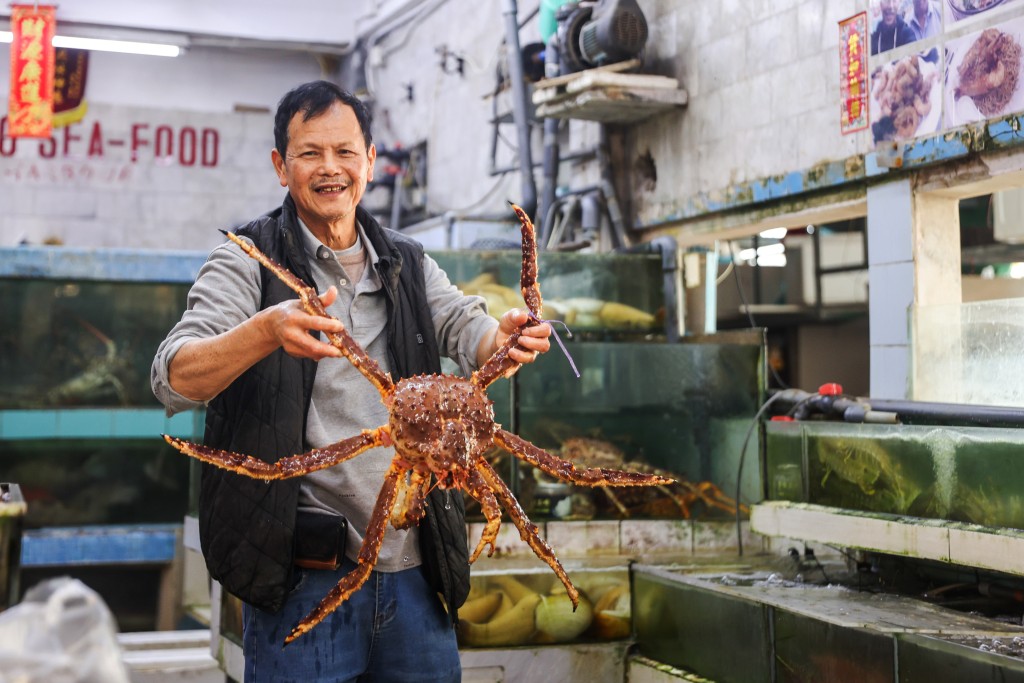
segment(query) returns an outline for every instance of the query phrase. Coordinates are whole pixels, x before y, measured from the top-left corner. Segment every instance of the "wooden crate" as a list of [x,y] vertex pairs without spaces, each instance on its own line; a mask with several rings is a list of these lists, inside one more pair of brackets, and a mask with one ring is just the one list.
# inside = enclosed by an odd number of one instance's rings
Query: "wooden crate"
[[537,117],[571,118],[607,122],[634,122],[686,104],[688,95],[679,85],[676,79],[658,75],[627,73],[621,73],[639,65],[637,59],[543,80],[534,84],[533,99]]

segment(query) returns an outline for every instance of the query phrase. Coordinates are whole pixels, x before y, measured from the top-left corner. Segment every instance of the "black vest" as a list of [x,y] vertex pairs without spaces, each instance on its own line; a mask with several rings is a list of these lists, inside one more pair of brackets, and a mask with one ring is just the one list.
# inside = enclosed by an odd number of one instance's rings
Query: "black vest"
[[[229,592],[255,607],[274,612],[280,609],[290,588],[294,557],[294,533],[299,487],[298,478],[266,483],[203,464],[198,512],[201,546],[209,572]],[[207,405],[205,443],[212,447],[249,455],[270,462],[309,450],[305,442],[306,418],[317,366],[313,360],[293,358],[280,348],[250,368]],[[379,257],[377,268],[386,292],[389,363],[395,380],[418,374],[440,373],[440,359],[424,286],[421,245],[381,226],[359,206],[356,215]],[[429,495],[427,513],[420,525],[422,559],[432,586],[444,597],[453,621],[469,590],[468,552],[462,495],[454,492],[448,497],[437,488]],[[314,287],[293,203],[289,195],[281,207],[237,230],[238,234],[250,237],[261,250]],[[262,267],[262,309],[298,297]]]

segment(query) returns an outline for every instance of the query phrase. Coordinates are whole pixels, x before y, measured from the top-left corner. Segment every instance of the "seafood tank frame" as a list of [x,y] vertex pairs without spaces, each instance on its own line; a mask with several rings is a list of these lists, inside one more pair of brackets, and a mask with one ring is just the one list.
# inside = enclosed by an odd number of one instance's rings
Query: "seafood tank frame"
[[184,310],[187,291],[206,256],[195,253],[24,246],[0,249],[0,321],[5,332],[0,339],[0,466],[3,480],[18,484],[25,500],[24,529],[20,558],[24,581],[71,573],[94,587],[109,604],[122,630],[174,629],[181,618],[181,558],[178,549],[189,496],[189,468],[160,437],[161,432],[188,438],[202,437],[203,413],[197,410],[168,418],[149,389],[149,367],[157,345]]
[[[763,469],[764,500],[751,508],[751,530],[771,540],[779,552],[726,567],[634,565],[633,570],[634,612],[639,654],[676,670],[722,682],[830,680],[908,681],[931,680],[1024,681],[1024,567],[1018,559],[1024,551],[1024,509],[1019,454],[1024,443],[1024,409],[1007,407],[848,397],[838,385],[823,385],[816,393],[790,389],[773,394],[766,411]],[[740,660],[722,655],[737,651],[750,653]],[[712,624],[699,615],[718,614]]]
[[[763,396],[766,358],[763,330],[681,338],[673,332],[676,288],[667,284],[678,272],[667,273],[662,254],[582,254],[543,252],[539,255],[539,278],[547,317],[566,322],[573,334],[570,340],[561,326],[556,327],[581,376],[578,380],[557,346],[512,378],[500,380],[487,389],[499,424],[556,452],[582,443],[635,466],[677,471],[693,482],[715,487],[674,489],[651,500],[637,495],[620,498],[627,515],[605,493],[562,486],[545,480],[513,458],[494,453],[496,465],[586,597],[581,610],[569,611],[552,573],[519,538],[513,524],[503,523],[493,558],[482,558],[473,566],[472,597],[461,617],[460,651],[466,675],[502,668],[510,680],[581,679],[621,682],[631,641],[629,562],[691,556],[712,549],[735,548],[737,530],[732,512],[710,504],[736,495],[736,462],[744,434]],[[463,291],[483,296],[497,313],[523,304],[517,287],[522,258],[519,250],[493,251],[428,252]],[[242,667],[240,603],[213,584],[211,629],[216,635],[215,654],[230,677],[240,679]],[[759,468],[749,467],[742,483],[743,498],[758,501],[761,487]],[[468,511],[468,535],[474,545],[483,528],[482,515]],[[685,503],[690,518],[684,518],[678,500]]]

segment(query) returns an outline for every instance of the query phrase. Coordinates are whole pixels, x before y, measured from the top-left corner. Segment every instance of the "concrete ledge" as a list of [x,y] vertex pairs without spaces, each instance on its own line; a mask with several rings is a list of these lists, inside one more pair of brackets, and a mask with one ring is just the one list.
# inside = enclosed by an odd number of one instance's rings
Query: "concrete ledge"
[[768,501],[752,507],[750,524],[753,531],[768,536],[780,536],[796,539],[993,570],[1024,576],[1024,564],[1020,559],[1024,554],[1024,531],[1009,529],[996,529],[971,524],[891,514],[868,512],[784,501]]
[[682,681],[693,683],[715,683],[710,679],[696,675],[642,656],[631,656],[627,662],[626,669],[626,680],[630,683],[678,683]]
[[224,683],[226,677],[209,650],[211,634],[207,628],[198,630],[142,632],[118,634],[118,642],[122,649],[122,660],[130,672],[132,683],[175,683],[183,680],[192,683]]

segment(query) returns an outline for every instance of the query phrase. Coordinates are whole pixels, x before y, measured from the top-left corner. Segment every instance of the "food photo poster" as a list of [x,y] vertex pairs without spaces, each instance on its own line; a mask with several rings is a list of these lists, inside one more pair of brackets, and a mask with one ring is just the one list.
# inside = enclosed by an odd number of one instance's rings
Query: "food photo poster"
[[1024,37],[1024,16],[945,42],[944,111],[944,127],[949,128],[1024,111],[1024,90],[1021,86],[1022,44]]
[[1020,5],[1020,0],[943,0],[947,31],[962,22],[967,24],[973,20],[980,20],[985,17],[991,17],[997,12],[1009,7]]
[[[870,0],[868,16],[870,30],[869,37],[870,55],[878,55],[915,42],[939,36],[943,30],[941,4],[942,0]],[[947,0],[945,1],[969,2],[974,0]]]
[[842,57],[849,51],[850,27],[857,18],[867,42],[867,126],[876,145],[934,135],[943,131],[1024,112],[1024,0],[869,0],[867,12],[840,21],[840,58],[842,110],[841,130],[844,134],[860,129],[850,115],[855,80]]

